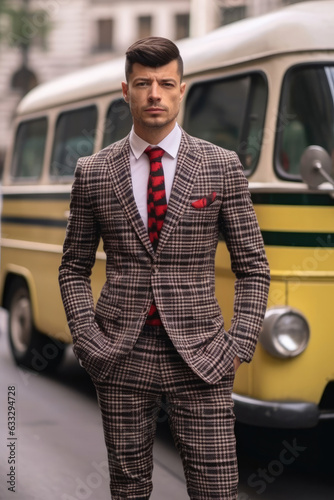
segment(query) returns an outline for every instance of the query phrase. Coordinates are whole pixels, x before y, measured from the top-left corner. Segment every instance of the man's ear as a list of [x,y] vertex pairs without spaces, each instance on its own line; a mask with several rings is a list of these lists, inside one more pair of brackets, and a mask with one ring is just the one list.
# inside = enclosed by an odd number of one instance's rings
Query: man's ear
[[185,93],[186,87],[186,83],[184,82],[182,82],[180,88],[180,101],[182,101]]
[[129,103],[128,90],[128,84],[126,82],[122,82],[122,89],[123,95],[125,102]]

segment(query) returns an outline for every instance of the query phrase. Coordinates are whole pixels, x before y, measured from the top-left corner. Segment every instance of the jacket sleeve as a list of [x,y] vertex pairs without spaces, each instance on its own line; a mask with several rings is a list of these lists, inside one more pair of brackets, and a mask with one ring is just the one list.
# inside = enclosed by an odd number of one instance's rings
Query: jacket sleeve
[[62,261],[59,271],[59,282],[62,299],[74,344],[83,332],[99,329],[94,319],[95,313],[90,279],[92,268],[95,262],[96,251],[99,243],[100,237],[99,227],[94,215],[89,198],[89,194],[83,172],[84,158],[78,160],[71,195],[70,212],[64,244]]
[[232,272],[236,275],[234,302],[234,312],[229,333],[237,342],[239,346],[238,355],[242,361],[248,362],[252,359],[266,310],[270,279],[269,267],[265,253],[263,240],[251,199],[247,180],[244,175],[242,166],[236,154],[231,152],[231,158],[224,175],[223,202],[220,217],[220,227],[230,254]]

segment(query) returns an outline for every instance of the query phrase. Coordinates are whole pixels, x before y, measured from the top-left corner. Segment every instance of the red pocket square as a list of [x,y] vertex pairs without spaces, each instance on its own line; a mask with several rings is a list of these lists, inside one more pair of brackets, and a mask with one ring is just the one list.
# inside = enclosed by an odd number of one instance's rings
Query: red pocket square
[[198,209],[204,208],[208,206],[215,201],[217,193],[215,192],[214,192],[210,195],[195,201],[190,204],[195,208]]

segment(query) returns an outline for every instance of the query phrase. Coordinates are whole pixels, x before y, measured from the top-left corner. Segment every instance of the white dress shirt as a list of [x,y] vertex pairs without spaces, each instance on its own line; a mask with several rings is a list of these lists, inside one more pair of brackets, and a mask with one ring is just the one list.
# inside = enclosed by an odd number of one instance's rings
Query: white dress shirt
[[[150,144],[139,137],[132,128],[130,135],[130,162],[131,174],[134,197],[140,214],[143,220],[146,229],[148,229],[147,198],[147,188],[150,169],[150,164],[148,156],[143,152]],[[165,152],[162,159],[162,163],[164,171],[165,185],[167,204],[168,204],[171,192],[177,164],[177,157],[182,135],[180,127],[176,124],[173,130],[157,145],[150,145],[153,147],[161,147]]]

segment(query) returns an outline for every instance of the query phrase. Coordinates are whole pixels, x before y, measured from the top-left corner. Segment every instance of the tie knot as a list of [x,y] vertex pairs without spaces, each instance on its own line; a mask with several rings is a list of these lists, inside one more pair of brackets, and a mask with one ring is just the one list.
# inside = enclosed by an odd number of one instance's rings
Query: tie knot
[[148,155],[150,162],[155,161],[161,161],[161,159],[163,155],[165,152],[162,148],[157,147],[151,148],[153,147],[149,146],[145,149],[145,153]]

